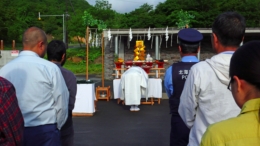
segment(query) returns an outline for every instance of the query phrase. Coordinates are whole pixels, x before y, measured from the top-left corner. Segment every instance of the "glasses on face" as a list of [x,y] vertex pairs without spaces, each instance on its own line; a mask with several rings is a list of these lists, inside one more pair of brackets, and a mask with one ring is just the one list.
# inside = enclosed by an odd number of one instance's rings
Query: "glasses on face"
[[231,84],[233,81],[233,79],[231,79],[227,87],[227,89],[231,91]]

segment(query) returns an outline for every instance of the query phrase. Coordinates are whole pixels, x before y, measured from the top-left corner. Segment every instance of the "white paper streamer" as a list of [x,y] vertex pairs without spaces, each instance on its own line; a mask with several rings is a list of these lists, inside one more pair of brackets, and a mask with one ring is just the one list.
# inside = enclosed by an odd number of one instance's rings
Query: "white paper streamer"
[[129,41],[131,41],[133,37],[132,35],[132,31],[130,27],[129,34]]
[[149,27],[147,35],[148,39],[149,41],[151,37],[150,27]]

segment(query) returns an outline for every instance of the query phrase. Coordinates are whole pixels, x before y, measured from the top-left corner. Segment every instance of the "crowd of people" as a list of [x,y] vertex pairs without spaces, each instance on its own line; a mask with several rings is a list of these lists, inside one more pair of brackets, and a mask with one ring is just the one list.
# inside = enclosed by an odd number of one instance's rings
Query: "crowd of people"
[[211,58],[198,62],[196,54],[200,48],[200,43],[203,38],[199,31],[192,29],[184,29],[179,31],[178,36],[180,54],[182,58],[180,62],[174,64],[166,70],[164,85],[169,98],[170,112],[172,116],[171,121],[170,146],[196,146],[200,145],[205,146],[218,146],[222,145],[243,146],[249,145],[254,146],[260,145],[260,97],[259,93],[260,87],[260,41],[255,41],[249,42],[240,47],[244,39],[246,25],[244,17],[235,12],[225,12],[216,17],[212,26],[211,42],[213,48],[217,54]]
[[[237,146],[243,146],[247,145],[254,146],[260,145],[260,41],[250,41],[240,46],[244,39],[246,25],[244,17],[235,12],[225,12],[216,17],[213,23],[211,37],[212,47],[216,53],[213,57],[204,61],[200,61],[195,57],[200,49],[200,44],[203,39],[203,35],[197,30],[190,28],[186,28],[179,31],[178,36],[178,48],[182,58],[180,62],[175,63],[166,70],[164,84],[169,100],[171,119],[170,146],[218,146],[222,145]],[[0,69],[0,145],[13,146],[72,146],[74,137],[72,114],[77,90],[76,79],[73,73],[67,70],[62,67],[66,60],[66,46],[62,41],[54,40],[48,44],[45,32],[39,28],[35,27],[30,27],[23,33],[23,51],[20,52],[19,56]],[[47,51],[47,60],[43,59]]]
[[[54,40],[48,44],[47,41],[47,37],[44,31],[36,27],[31,27],[26,30],[23,35],[23,50],[18,54],[20,55],[1,68],[0,73],[0,114],[1,118],[0,137],[0,145],[11,146],[60,146],[73,146],[73,134],[72,111],[74,107],[76,93],[77,89],[76,78],[73,73],[61,67],[65,63],[66,51],[66,47],[63,42]],[[44,59],[46,51],[49,61]]]

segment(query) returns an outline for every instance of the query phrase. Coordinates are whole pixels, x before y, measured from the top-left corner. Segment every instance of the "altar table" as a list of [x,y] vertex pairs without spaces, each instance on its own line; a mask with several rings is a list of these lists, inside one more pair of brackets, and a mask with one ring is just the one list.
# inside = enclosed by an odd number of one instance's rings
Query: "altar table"
[[77,84],[77,91],[75,104],[74,108],[72,112],[73,112],[73,116],[92,116],[94,114],[95,110],[95,105],[94,103],[96,98],[95,93],[95,84],[93,83],[86,84],[84,83],[82,84]]

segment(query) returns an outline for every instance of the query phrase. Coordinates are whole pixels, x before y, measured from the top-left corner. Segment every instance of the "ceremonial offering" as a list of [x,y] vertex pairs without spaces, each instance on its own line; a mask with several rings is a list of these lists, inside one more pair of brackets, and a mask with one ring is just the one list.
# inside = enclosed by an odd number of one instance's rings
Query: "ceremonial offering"
[[158,66],[158,68],[163,68],[164,66],[164,60],[156,60],[155,62]]
[[141,67],[143,64],[143,62],[135,62],[134,64],[137,66]]
[[144,42],[140,40],[135,42],[137,43],[136,44],[134,52],[134,59],[135,61],[140,60],[145,60],[145,49]]
[[133,61],[126,61],[125,64],[126,67],[131,67],[133,65]]
[[122,63],[123,65],[124,60],[122,58],[118,58],[117,61],[115,59],[116,68],[121,68]]
[[153,65],[153,62],[145,62],[146,65],[150,67],[154,66]]
[[142,69],[148,74],[149,74],[151,67],[149,66],[143,66]]

